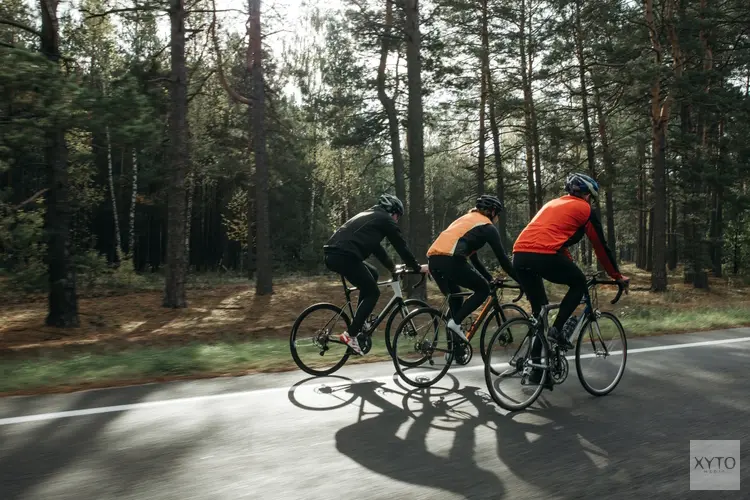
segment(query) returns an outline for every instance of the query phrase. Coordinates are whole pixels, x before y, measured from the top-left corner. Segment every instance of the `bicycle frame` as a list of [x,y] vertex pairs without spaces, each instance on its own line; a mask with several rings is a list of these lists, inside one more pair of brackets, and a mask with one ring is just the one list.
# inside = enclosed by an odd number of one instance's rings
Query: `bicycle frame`
[[[595,320],[598,316],[599,310],[593,306],[590,290],[600,284],[611,284],[615,282],[602,282],[597,280],[595,276],[587,281],[587,287],[583,297],[580,303],[585,305],[584,310],[578,315],[576,325],[570,338],[575,338],[580,334],[583,327],[584,320],[589,317]],[[543,332],[547,332],[549,328],[548,313],[553,310],[560,308],[561,303],[543,305],[538,316],[531,318],[533,324],[538,325],[541,319]],[[616,297],[610,302],[613,304],[617,302],[622,294],[622,288],[620,288]],[[597,336],[601,341],[601,332],[596,321],[594,321],[597,331]],[[543,335],[545,342],[547,341],[546,335]]]
[[[482,305],[479,314],[465,334],[469,343],[478,330],[480,326],[492,310],[498,310],[502,315],[502,310],[496,288],[492,288],[488,297]],[[449,302],[452,297],[466,297],[471,296],[474,292],[460,292],[453,294],[448,294],[445,299],[441,308],[441,312],[445,319],[446,313],[449,309]],[[497,288],[516,288],[502,285]],[[519,300],[522,294],[519,295],[514,301]]]
[[[370,325],[366,334],[371,334],[391,313],[394,308],[398,306],[402,307],[402,314],[407,315],[409,311],[405,308],[404,303],[403,293],[399,279],[392,279],[376,283],[379,287],[390,286],[394,293],[392,297],[383,309],[376,317],[375,322]],[[347,305],[352,319],[356,315],[356,310],[352,304],[351,293],[359,289],[356,287],[349,287],[342,275],[341,279],[347,301],[345,305],[341,307],[342,312]]]

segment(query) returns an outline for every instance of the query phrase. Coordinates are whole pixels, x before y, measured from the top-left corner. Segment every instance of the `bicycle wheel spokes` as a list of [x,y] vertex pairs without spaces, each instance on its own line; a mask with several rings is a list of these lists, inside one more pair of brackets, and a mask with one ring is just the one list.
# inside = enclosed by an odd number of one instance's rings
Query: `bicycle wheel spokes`
[[616,317],[608,313],[602,313],[600,318],[595,321],[586,321],[582,330],[576,346],[576,362],[579,379],[586,390],[592,394],[598,396],[605,395],[612,391],[619,382],[623,375],[627,356],[627,344],[624,330]]
[[407,315],[398,327],[394,340],[394,365],[400,377],[412,386],[419,387],[431,386],[444,376],[453,360],[453,354],[452,347],[453,337],[448,331],[438,312],[434,309],[422,308]]
[[521,410],[532,404],[542,391],[547,370],[536,368],[538,380],[533,379],[533,364],[537,367],[546,367],[547,353],[545,345],[533,331],[532,323],[525,319],[514,319],[504,324],[495,334],[489,342],[485,367],[485,378],[488,389],[495,402],[505,409],[511,411]]
[[348,326],[348,319],[339,308],[330,304],[318,304],[302,313],[295,324],[290,339],[290,347],[293,358],[300,368],[310,374],[319,376],[331,374],[342,366],[348,358],[348,347],[338,340],[338,336],[346,331]]

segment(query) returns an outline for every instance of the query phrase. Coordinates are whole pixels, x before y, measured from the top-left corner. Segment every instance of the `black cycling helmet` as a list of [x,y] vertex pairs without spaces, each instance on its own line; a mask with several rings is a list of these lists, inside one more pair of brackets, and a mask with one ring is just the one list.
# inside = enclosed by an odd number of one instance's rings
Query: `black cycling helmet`
[[378,205],[391,214],[396,214],[400,216],[404,215],[404,206],[402,202],[396,196],[386,193],[381,195],[378,201]]
[[481,195],[476,201],[476,209],[486,211],[496,214],[503,211],[504,209],[502,202],[495,196],[489,195]]
[[567,178],[565,185],[565,191],[572,195],[579,196],[589,193],[594,199],[598,199],[599,195],[599,183],[591,177],[587,175],[579,173],[574,173]]

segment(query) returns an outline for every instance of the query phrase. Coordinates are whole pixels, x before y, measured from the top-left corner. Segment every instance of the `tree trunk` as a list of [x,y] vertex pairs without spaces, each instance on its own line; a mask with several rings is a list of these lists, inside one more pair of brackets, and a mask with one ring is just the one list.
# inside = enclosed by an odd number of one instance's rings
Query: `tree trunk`
[[676,269],[678,262],[678,244],[677,231],[678,227],[677,208],[677,204],[674,199],[671,203],[671,209],[669,237],[669,242],[668,246],[669,250],[669,254],[668,269],[672,271]]
[[486,150],[485,144],[486,142],[486,100],[487,96],[486,83],[486,76],[483,63],[482,65],[481,80],[479,119],[479,149],[478,154],[477,179],[477,195],[480,196],[485,193],[485,172]]
[[527,177],[529,212],[529,218],[532,219],[536,213],[538,208],[536,201],[536,193],[534,181],[534,168],[532,146],[533,148],[533,142],[531,104],[532,95],[527,70],[526,39],[526,17],[527,13],[526,9],[528,0],[521,0],[521,16],[519,28],[519,35],[521,67],[520,67],[524,97],[524,106],[525,156],[526,163]]
[[[247,192],[247,218],[248,224],[247,239],[247,276],[249,280],[255,279],[256,263],[256,225],[255,221],[256,215],[255,201],[253,197],[255,190],[254,184],[251,183]],[[254,178],[254,173],[252,177]]]
[[163,303],[164,307],[177,308],[187,307],[185,285],[187,264],[186,260],[185,239],[186,221],[185,178],[189,159],[187,150],[188,144],[188,127],[187,112],[188,108],[186,59],[185,52],[185,19],[186,15],[185,0],[170,0],[169,12],[171,28],[171,81],[169,126],[170,132],[170,167],[168,189],[168,210],[167,263],[164,298]]
[[[424,259],[429,241],[427,237],[428,226],[424,209],[425,185],[423,130],[423,114],[421,68],[420,52],[421,48],[421,38],[419,24],[419,11],[418,0],[405,0],[406,27],[405,31],[406,42],[408,90],[407,137],[410,166],[409,184],[410,196],[410,248],[418,259]],[[410,286],[410,295],[426,300],[426,287],[424,284],[414,291]]]
[[[501,155],[500,134],[498,120],[496,114],[495,97],[492,79],[492,74],[489,63],[489,38],[487,22],[483,22],[482,43],[482,51],[484,72],[486,79],[487,101],[489,108],[489,119],[491,132],[493,140],[493,155],[496,173],[496,195],[501,202],[505,205],[505,177]],[[510,244],[507,234],[507,211],[499,217],[498,227],[501,237],[502,243],[507,252],[510,248]],[[483,0],[483,8],[485,19],[487,11],[487,0]]]
[[652,279],[652,290],[656,292],[666,291],[667,287],[666,256],[666,169],[665,165],[666,133],[666,120],[659,120],[654,136],[654,141],[652,146],[654,154],[653,169],[653,210],[652,215],[653,221],[652,254],[653,258]]
[[137,153],[135,148],[133,148],[132,155],[132,176],[131,201],[129,219],[129,235],[128,250],[130,258],[133,259],[133,263],[135,267],[135,219],[138,184],[138,170]]
[[[79,326],[75,268],[71,260],[71,244],[70,225],[72,211],[69,200],[69,183],[67,157],[68,152],[65,137],[65,126],[54,119],[44,130],[45,145],[44,154],[47,171],[48,188],[47,197],[47,209],[45,213],[45,231],[47,238],[47,259],[50,289],[48,297],[48,314],[45,322],[47,326],[66,328]],[[45,57],[57,66],[60,58],[59,45],[59,26],[57,14],[58,0],[42,0],[40,4],[42,21],[41,38],[41,50]],[[49,107],[57,106],[61,97],[58,90],[50,96]],[[53,85],[53,89],[57,89],[58,85]]]
[[429,205],[428,203],[429,212],[428,214],[430,231],[429,238],[430,242],[437,236],[436,217],[435,181],[434,173],[431,173],[428,179],[428,191]]
[[479,147],[477,177],[477,193],[479,197],[485,193],[486,147],[486,110],[488,93],[487,82],[489,69],[488,58],[488,12],[487,0],[481,0],[481,25],[480,29],[481,49],[479,53],[480,57],[480,98],[479,121]]
[[308,245],[312,248],[314,247],[315,239],[315,227],[316,195],[316,184],[314,178],[310,180],[310,189],[311,193],[310,208],[308,232]]
[[250,0],[250,12],[249,17],[250,33],[249,56],[251,51],[253,59],[247,59],[251,69],[253,88],[253,104],[251,108],[251,125],[253,141],[253,147],[256,169],[256,228],[257,270],[256,295],[269,295],[273,293],[269,206],[268,192],[269,186],[269,169],[266,145],[265,114],[265,98],[264,77],[262,63],[262,45],[260,0]]
[[607,242],[614,254],[616,251],[616,239],[614,213],[615,212],[614,201],[614,189],[616,178],[616,170],[609,144],[609,139],[607,131],[607,124],[600,93],[600,80],[592,74],[595,105],[597,114],[598,128],[599,135],[602,147],[602,155],[605,173],[604,179],[605,195],[606,227],[607,233]]
[[187,190],[186,194],[187,198],[187,205],[185,219],[186,223],[185,236],[185,257],[188,269],[190,265],[190,246],[192,226],[192,220],[194,196],[195,185],[194,178],[194,173],[190,172],[187,176]]
[[741,253],[743,227],[742,220],[742,213],[740,210],[736,210],[733,240],[733,275],[737,276],[740,272],[742,251]]
[[[669,112],[672,98],[668,96],[662,104],[660,75],[651,82],[651,124],[653,168],[652,172],[653,192],[653,247],[652,251],[653,263],[651,281],[651,290],[657,292],[665,291],[667,287],[666,258],[666,185],[667,180],[666,171],[666,131],[669,118]],[[657,65],[661,65],[663,56],[653,12],[653,0],[645,0],[645,12],[646,22],[651,38],[652,51],[655,55],[655,61]],[[675,57],[675,68],[681,68],[681,60],[678,48],[673,37],[673,50]]]
[[119,217],[117,207],[114,183],[111,139],[109,126],[104,127],[106,131],[107,149],[108,171],[109,190],[110,190],[112,210],[113,211],[115,244],[115,254],[118,264],[122,262],[122,242],[120,230]]
[[400,221],[403,231],[408,234],[408,210],[405,180],[405,170],[400,139],[400,129],[397,110],[394,99],[386,94],[386,69],[387,61],[390,50],[390,40],[392,36],[393,16],[393,0],[386,0],[385,25],[381,41],[380,59],[377,76],[377,87],[378,97],[386,113],[387,118],[392,155],[396,196],[404,203],[405,215]]
[[638,142],[638,161],[639,169],[637,194],[638,202],[638,228],[637,243],[636,264],[638,268],[645,269],[647,265],[647,215],[646,191],[645,182],[646,173],[645,170],[645,144]]
[[528,63],[527,69],[528,73],[527,81],[532,132],[532,142],[534,154],[535,174],[535,182],[536,204],[538,210],[544,205],[544,195],[542,185],[541,164],[540,141],[537,116],[533,94],[533,61],[534,57],[532,33],[533,33],[532,26],[533,9],[528,9],[526,17],[528,21],[528,43],[527,47]]
[[648,233],[647,248],[647,252],[646,271],[652,272],[654,268],[654,219],[655,209],[653,208],[649,210],[648,217]]
[[[583,30],[580,15],[580,0],[576,1],[576,29],[575,38],[576,52],[579,68],[579,81],[581,96],[581,107],[587,155],[587,162],[589,174],[592,178],[596,179],[594,142],[590,122],[588,102],[588,92],[586,80],[586,64],[583,45]],[[598,202],[594,202],[593,207],[601,221],[601,215]],[[591,265],[591,249],[589,248],[587,252],[587,264]]]

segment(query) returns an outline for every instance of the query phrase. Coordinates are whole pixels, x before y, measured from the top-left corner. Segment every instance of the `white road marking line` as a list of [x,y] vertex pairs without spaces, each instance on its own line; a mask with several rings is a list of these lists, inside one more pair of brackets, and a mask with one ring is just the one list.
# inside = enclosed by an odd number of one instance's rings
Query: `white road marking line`
[[[291,387],[272,387],[269,388],[181,398],[136,403],[102,407],[46,413],[4,418],[0,419],[0,426],[48,420],[52,420],[107,413],[144,409],[168,405],[199,402],[247,396],[254,396],[267,393],[291,391]],[[737,338],[686,343],[632,349],[628,349],[628,354],[679,349],[695,347],[714,346],[750,341],[750,337]],[[484,369],[484,364],[450,369],[448,373],[457,373]],[[390,375],[366,378],[351,383],[361,383],[367,381],[387,381],[393,379],[394,374]],[[595,354],[588,354],[582,357],[593,357]],[[574,359],[574,356],[568,356],[568,359]]]

